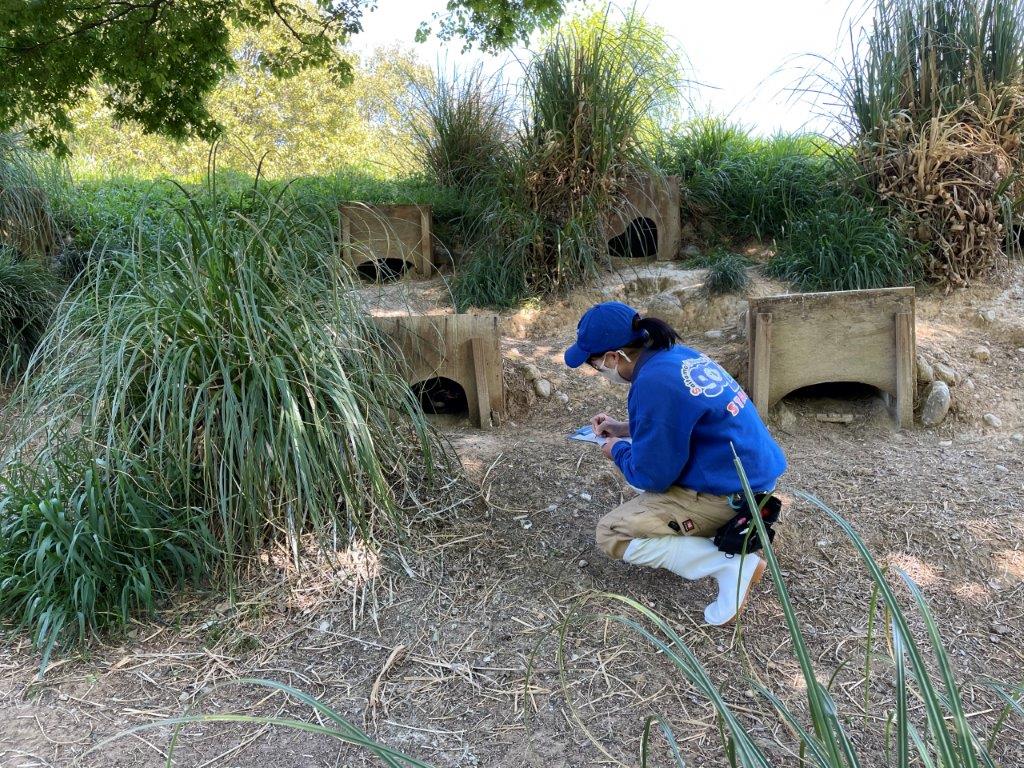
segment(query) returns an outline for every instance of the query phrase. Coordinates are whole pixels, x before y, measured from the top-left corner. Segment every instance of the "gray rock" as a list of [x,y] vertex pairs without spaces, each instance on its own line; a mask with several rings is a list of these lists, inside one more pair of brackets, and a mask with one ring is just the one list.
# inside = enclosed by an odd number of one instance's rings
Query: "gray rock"
[[985,362],[989,361],[991,358],[991,354],[989,348],[983,345],[978,345],[973,351],[973,356],[980,361]]
[[645,314],[649,316],[655,317],[671,324],[678,323],[682,313],[682,306],[679,300],[675,295],[668,293],[661,293],[653,296],[647,301],[645,309]]
[[989,324],[994,323],[996,319],[996,313],[994,309],[986,309],[982,310],[979,310],[977,314],[978,318],[984,323]]
[[795,428],[797,421],[796,416],[790,408],[781,402],[775,409],[775,418],[780,430],[784,432],[790,432]]
[[1000,428],[1002,425],[1001,419],[994,414],[990,413],[986,413],[983,417],[984,423],[990,427],[995,428]]
[[950,366],[940,362],[936,362],[933,366],[934,375],[936,379],[945,383],[949,386],[955,386],[959,380],[958,373]]
[[529,363],[522,366],[523,374],[527,381],[533,382],[541,378],[540,372],[536,365]]
[[1015,433],[1011,436],[1011,440],[1019,444],[1024,443],[1024,433]]
[[540,378],[534,381],[534,390],[538,396],[545,399],[550,397],[552,393],[552,385],[548,380]]
[[706,338],[711,339],[719,339],[723,337],[723,330],[714,329],[708,331],[704,334]]
[[566,393],[562,392],[556,392],[555,395],[556,397],[561,403],[566,404],[569,402],[569,397]]
[[921,423],[928,427],[936,426],[942,422],[950,409],[951,401],[951,395],[948,384],[941,380],[936,380],[929,386],[922,409],[921,416]]
[[695,244],[690,244],[682,249],[682,255],[684,259],[693,259],[698,257],[701,255],[701,251]]
[[916,373],[918,383],[925,385],[929,384],[934,380],[935,376],[934,371],[932,366],[922,354],[916,355]]
[[971,378],[967,378],[964,382],[963,385],[966,390],[970,392],[974,392],[976,388],[975,382]]

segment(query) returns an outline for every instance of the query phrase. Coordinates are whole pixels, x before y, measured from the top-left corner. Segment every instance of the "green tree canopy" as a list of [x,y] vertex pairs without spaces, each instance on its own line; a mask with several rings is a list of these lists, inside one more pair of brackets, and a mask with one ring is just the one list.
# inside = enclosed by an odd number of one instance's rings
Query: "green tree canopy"
[[[209,109],[208,96],[226,76],[237,71],[240,64],[231,47],[231,29],[275,30],[280,42],[276,47],[262,51],[257,65],[275,77],[288,77],[314,67],[325,67],[340,85],[352,81],[352,61],[344,55],[342,45],[362,28],[363,12],[375,6],[375,0],[47,0],[43,2],[0,2],[0,131],[26,129],[34,144],[67,153],[73,125],[72,110],[88,98],[92,86],[101,89],[104,105],[118,121],[138,123],[144,131],[180,140],[192,136],[212,140],[223,128]],[[528,35],[535,27],[553,22],[560,15],[564,0],[449,0],[447,17],[434,20],[443,39],[458,36],[487,50],[505,47]],[[421,38],[432,31],[425,24],[418,33]]]

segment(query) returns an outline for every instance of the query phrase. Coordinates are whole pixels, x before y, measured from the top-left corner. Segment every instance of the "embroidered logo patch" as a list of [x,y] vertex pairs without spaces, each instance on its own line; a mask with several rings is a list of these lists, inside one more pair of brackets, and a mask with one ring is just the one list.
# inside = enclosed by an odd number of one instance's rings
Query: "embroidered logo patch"
[[695,525],[691,519],[688,519],[683,522],[683,527],[686,532],[694,531]]

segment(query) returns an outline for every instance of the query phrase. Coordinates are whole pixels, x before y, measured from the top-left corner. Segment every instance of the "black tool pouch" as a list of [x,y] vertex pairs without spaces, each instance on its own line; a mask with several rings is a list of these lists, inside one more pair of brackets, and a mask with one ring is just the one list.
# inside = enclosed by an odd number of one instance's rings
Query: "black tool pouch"
[[[731,519],[719,528],[714,538],[714,542],[718,549],[728,554],[753,553],[759,551],[763,547],[758,530],[752,523],[752,514],[745,495],[739,494],[737,512]],[[771,526],[779,519],[782,507],[781,501],[777,497],[768,494],[756,494],[755,500],[760,508],[762,517],[770,543],[774,538],[775,532]]]

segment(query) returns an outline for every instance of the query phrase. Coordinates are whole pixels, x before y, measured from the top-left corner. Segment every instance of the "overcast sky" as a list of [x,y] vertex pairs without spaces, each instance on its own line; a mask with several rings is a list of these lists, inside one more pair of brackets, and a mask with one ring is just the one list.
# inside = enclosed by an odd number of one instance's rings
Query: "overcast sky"
[[[635,7],[650,21],[664,27],[690,63],[689,77],[698,83],[690,97],[699,111],[727,114],[761,134],[805,129],[827,131],[829,127],[815,114],[821,111],[805,96],[793,96],[791,89],[803,70],[816,64],[816,56],[835,61],[837,52],[845,53],[849,44],[849,0],[640,0]],[[352,41],[356,49],[365,51],[381,45],[399,43],[413,46],[418,22],[429,20],[432,12],[444,10],[446,0],[378,0],[379,8],[364,17],[364,32]],[[481,60],[487,70],[502,69],[507,78],[515,81],[519,67],[514,58],[527,52],[521,47],[499,58],[474,52],[461,54],[461,42],[441,43],[434,39],[415,48],[423,62],[450,67],[470,65]]]

